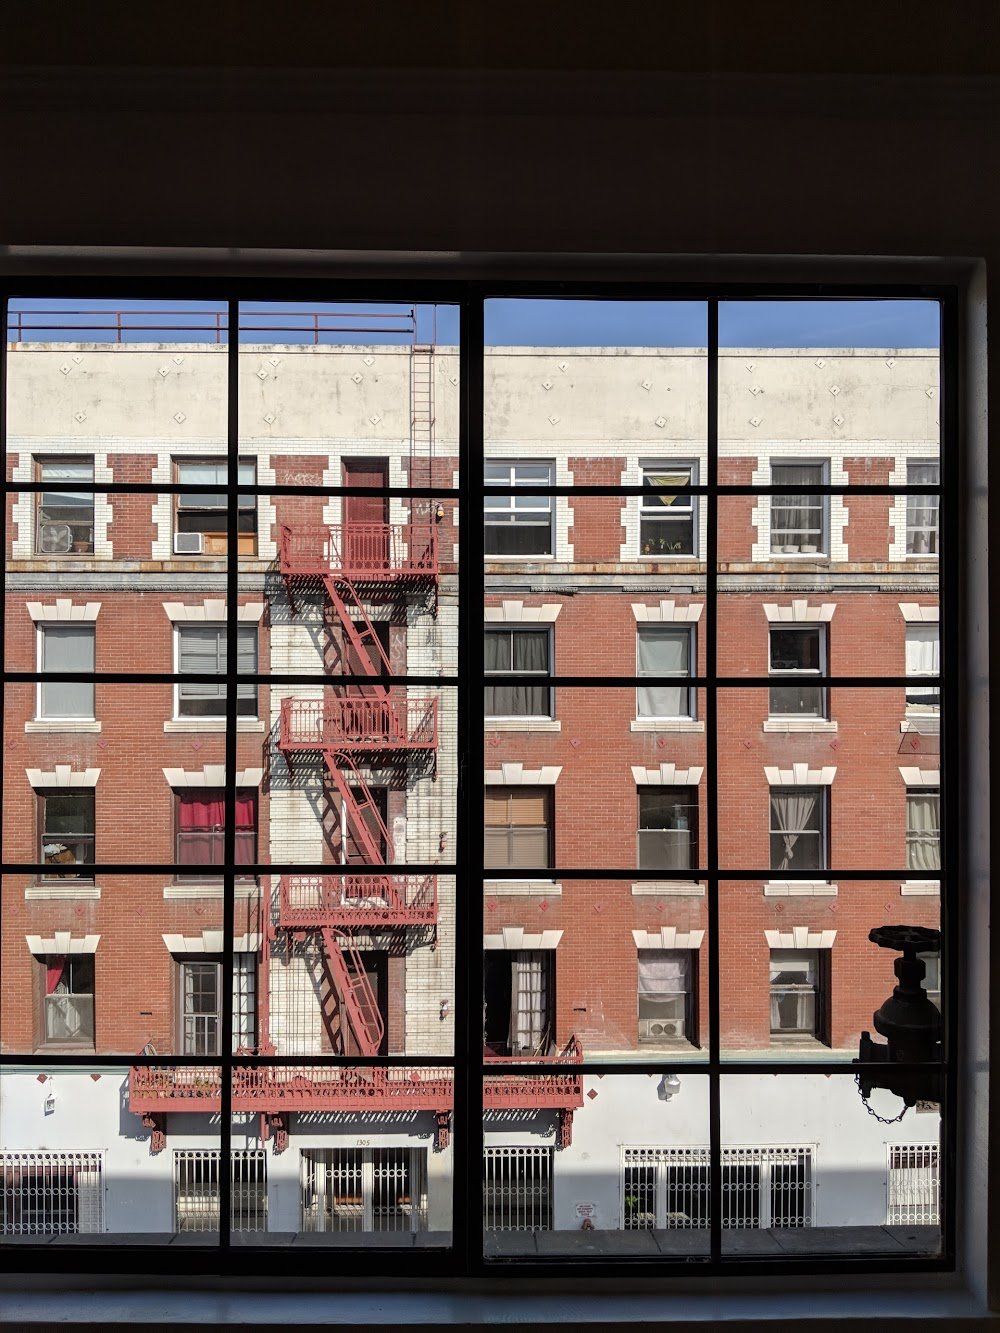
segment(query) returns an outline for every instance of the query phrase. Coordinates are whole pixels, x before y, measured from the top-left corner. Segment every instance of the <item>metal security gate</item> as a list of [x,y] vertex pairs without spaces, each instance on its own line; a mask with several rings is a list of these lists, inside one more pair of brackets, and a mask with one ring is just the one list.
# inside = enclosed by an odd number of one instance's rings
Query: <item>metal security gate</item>
[[939,1147],[933,1144],[919,1145],[910,1144],[889,1146],[887,1224],[892,1225],[938,1225],[940,1216]]
[[[219,1152],[215,1150],[175,1150],[174,1158],[175,1229],[179,1232],[210,1232],[219,1230],[220,1203],[219,1180]],[[267,1159],[264,1150],[236,1150],[231,1157],[231,1227],[233,1231],[258,1232],[267,1230]]]
[[426,1170],[426,1150],[413,1148],[350,1148],[303,1150],[301,1154],[301,1218],[303,1231],[326,1232],[373,1232],[408,1233],[425,1230],[427,1223]]
[[[799,1228],[812,1226],[812,1149],[807,1147],[722,1148],[722,1229],[766,1228]],[[708,1148],[625,1148],[623,1161],[622,1228],[626,1230],[651,1229],[681,1230],[710,1227],[710,1172]]]
[[520,1231],[551,1230],[553,1222],[552,1170],[553,1149],[546,1147],[487,1147],[484,1153],[484,1227],[488,1230]]
[[0,1172],[2,1176],[2,1212],[0,1216],[0,1235],[39,1235],[90,1234],[103,1232],[105,1225],[103,1172],[103,1154],[97,1153],[42,1152],[0,1153]]

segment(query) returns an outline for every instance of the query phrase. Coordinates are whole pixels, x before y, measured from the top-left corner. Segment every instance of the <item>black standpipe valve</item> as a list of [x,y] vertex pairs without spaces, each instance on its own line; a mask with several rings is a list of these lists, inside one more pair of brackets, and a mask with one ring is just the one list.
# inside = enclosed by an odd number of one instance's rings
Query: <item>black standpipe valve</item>
[[876,1033],[886,1038],[885,1044],[874,1042],[867,1030],[861,1034],[858,1065],[880,1064],[885,1068],[858,1070],[858,1086],[865,1101],[874,1088],[884,1088],[901,1097],[908,1108],[918,1101],[940,1102],[941,1098],[941,1073],[938,1067],[922,1070],[893,1070],[894,1065],[939,1064],[942,1056],[942,1021],[940,1013],[921,985],[926,972],[925,963],[917,954],[940,951],[941,932],[930,928],[894,925],[871,929],[868,939],[880,947],[902,952],[893,965],[898,983],[891,995],[872,1016]]

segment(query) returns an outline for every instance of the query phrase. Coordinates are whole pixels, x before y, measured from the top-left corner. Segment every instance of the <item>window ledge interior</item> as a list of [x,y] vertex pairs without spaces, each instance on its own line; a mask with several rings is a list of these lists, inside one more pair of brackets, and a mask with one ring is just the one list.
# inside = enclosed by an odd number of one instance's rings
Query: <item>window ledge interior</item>
[[83,882],[71,886],[51,884],[38,884],[27,887],[24,891],[24,901],[52,901],[97,900],[101,899],[101,888],[95,884]]
[[[226,728],[226,718],[184,718],[165,721],[163,725],[164,733],[170,734],[191,733],[223,733]],[[260,719],[237,718],[237,733],[265,733],[266,723]]]
[[907,880],[900,883],[900,896],[940,896],[940,882],[936,880]]
[[769,718],[763,722],[763,729],[764,733],[787,734],[834,734],[838,732],[838,725],[836,721],[808,718],[791,718],[787,719]]
[[705,725],[703,721],[692,719],[668,719],[638,718],[629,723],[631,732],[668,733],[704,733]]
[[26,734],[86,733],[100,733],[102,729],[101,721],[81,719],[30,719],[24,723],[24,730]]
[[773,897],[800,896],[806,897],[829,896],[837,896],[839,889],[838,885],[833,883],[816,881],[770,881],[764,884],[764,897]]
[[705,893],[705,887],[703,883],[683,881],[646,881],[639,883],[632,883],[630,893],[634,896],[680,896],[703,897]]
[[561,721],[545,718],[536,718],[525,717],[521,718],[484,718],[484,731],[509,732],[535,732],[542,733],[549,732],[553,733],[561,731]]
[[562,896],[562,883],[543,881],[485,881],[484,886],[484,894],[495,897],[556,896]]
[[[205,882],[201,883],[169,884],[163,887],[163,900],[216,899],[221,900],[224,895],[223,884],[221,880],[217,883]],[[237,882],[234,891],[236,898],[246,898],[256,896],[260,890],[256,883],[245,883]]]

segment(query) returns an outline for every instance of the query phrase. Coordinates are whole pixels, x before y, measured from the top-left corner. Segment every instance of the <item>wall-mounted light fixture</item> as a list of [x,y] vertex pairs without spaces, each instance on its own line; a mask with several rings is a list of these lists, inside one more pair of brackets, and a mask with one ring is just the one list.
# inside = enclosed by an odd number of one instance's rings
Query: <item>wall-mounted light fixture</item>
[[665,1073],[662,1077],[657,1087],[657,1095],[660,1100],[666,1102],[679,1092],[681,1088],[681,1080],[675,1073]]

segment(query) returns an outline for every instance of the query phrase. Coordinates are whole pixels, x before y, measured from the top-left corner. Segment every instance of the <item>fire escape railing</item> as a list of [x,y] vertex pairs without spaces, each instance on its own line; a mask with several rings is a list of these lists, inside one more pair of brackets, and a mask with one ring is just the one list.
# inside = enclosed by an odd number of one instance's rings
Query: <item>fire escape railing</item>
[[438,744],[437,699],[413,698],[396,691],[380,698],[342,696],[318,700],[284,699],[281,705],[278,748],[285,753],[298,750],[311,752],[386,749],[435,750]]
[[279,927],[284,930],[316,930],[325,927],[373,927],[381,925],[431,925],[437,922],[437,881],[435,876],[382,873],[330,875],[303,874],[282,876],[279,887]]
[[378,523],[341,523],[318,525],[281,525],[279,544],[279,565],[282,576],[339,576],[360,581],[395,579],[401,576],[432,577],[438,573],[438,530],[432,522],[398,524]]

